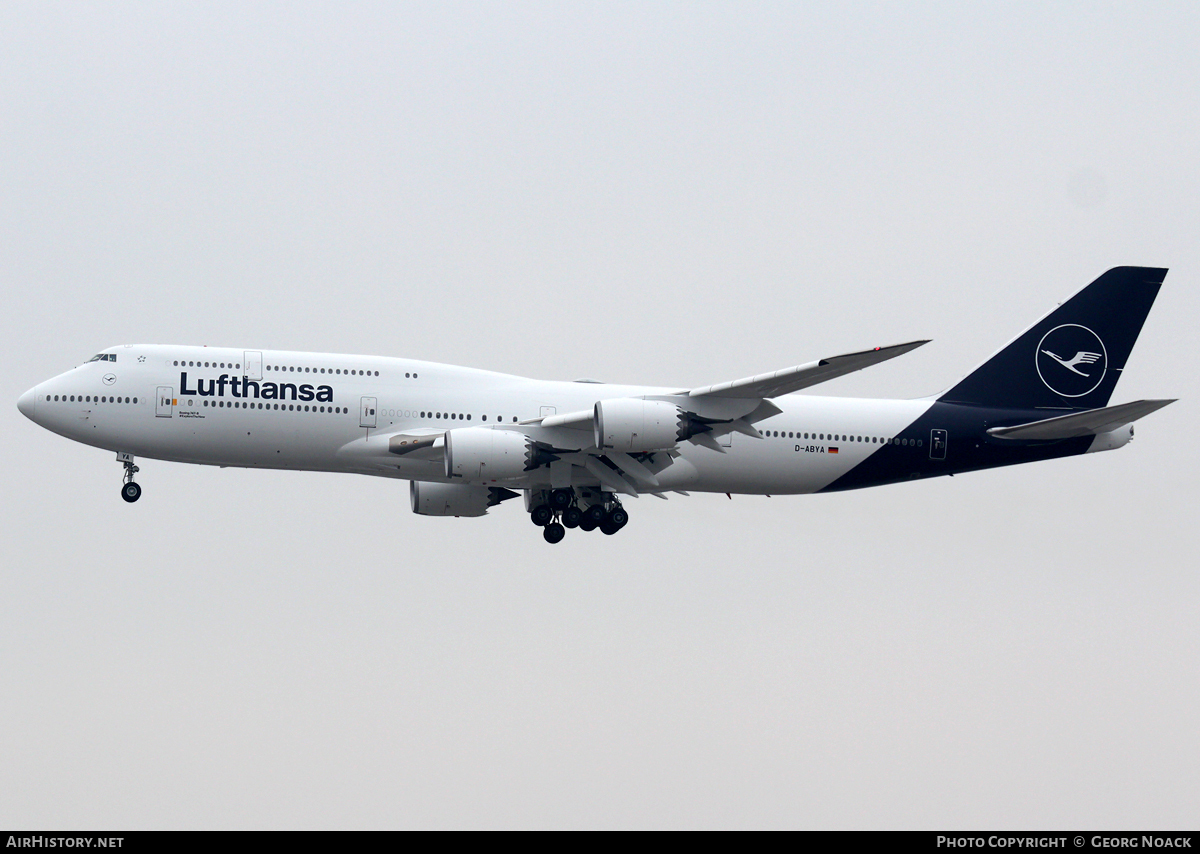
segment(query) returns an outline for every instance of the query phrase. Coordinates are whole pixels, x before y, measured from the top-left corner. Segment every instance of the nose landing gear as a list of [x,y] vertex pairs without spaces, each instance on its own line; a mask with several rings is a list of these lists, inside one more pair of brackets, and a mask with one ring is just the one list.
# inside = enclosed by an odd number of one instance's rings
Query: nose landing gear
[[134,476],[140,469],[135,465],[133,455],[118,453],[117,458],[124,465],[123,485],[121,489],[121,496],[126,502],[131,503],[135,502],[141,497],[142,489],[134,480]]

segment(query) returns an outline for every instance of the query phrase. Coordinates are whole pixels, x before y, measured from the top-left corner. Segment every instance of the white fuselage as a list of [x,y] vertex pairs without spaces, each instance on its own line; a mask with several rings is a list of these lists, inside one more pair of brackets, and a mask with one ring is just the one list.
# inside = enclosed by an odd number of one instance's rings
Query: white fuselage
[[[422,481],[447,481],[444,462],[387,454],[389,438],[409,430],[444,431],[467,426],[529,430],[522,424],[545,416],[589,409],[600,399],[651,397],[678,394],[680,389],[534,380],[499,373],[399,358],[162,345],[128,345],[105,350],[105,360],[86,363],[36,386],[21,399],[21,410],[42,426],[73,440],[136,457],[221,466],[351,472]],[[723,452],[683,441],[674,462],[660,474],[658,489],[769,494],[807,493],[822,489],[859,464],[929,409],[931,401],[871,400],[785,394],[772,401],[782,412],[754,423],[765,439],[730,432],[718,439]],[[505,486],[528,488],[550,483],[545,467]],[[578,446],[581,430],[569,434]]]

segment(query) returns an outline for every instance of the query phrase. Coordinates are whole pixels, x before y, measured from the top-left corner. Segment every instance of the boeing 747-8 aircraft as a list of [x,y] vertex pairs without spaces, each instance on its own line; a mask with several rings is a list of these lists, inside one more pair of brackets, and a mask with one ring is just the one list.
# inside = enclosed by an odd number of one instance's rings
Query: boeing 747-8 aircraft
[[409,480],[413,512],[433,516],[481,516],[498,503],[523,494],[526,511],[550,543],[558,543],[568,527],[614,534],[629,522],[620,497],[694,491],[776,495],[844,490],[1120,448],[1133,438],[1132,422],[1174,401],[1149,399],[1109,407],[1110,397],[1167,270],[1123,266],[1110,270],[1013,340],[952,388],[935,397],[913,400],[871,400],[797,395],[792,393],[910,352],[926,340],[850,353],[743,379],[690,389],[533,380],[501,373],[395,358],[169,345],[126,345],[111,348],[24,393],[17,406],[30,420],[65,437],[114,452],[125,469],[122,497],[130,503],[140,499],[136,457],[221,466],[348,472]]

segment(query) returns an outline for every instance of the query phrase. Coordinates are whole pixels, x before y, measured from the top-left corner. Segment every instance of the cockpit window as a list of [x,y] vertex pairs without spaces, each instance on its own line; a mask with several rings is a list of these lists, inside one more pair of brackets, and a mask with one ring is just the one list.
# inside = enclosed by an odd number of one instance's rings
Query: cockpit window
[[116,360],[116,354],[108,353],[102,353],[94,356],[88,361],[91,362],[102,361],[115,362]]

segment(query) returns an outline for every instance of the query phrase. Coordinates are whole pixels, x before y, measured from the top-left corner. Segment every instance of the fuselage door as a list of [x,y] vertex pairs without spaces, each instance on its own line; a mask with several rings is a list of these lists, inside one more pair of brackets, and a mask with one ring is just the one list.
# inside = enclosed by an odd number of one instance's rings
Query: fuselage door
[[940,461],[946,459],[948,440],[948,432],[944,429],[931,429],[930,454],[930,459]]
[[377,418],[376,414],[377,406],[377,398],[373,397],[362,397],[360,405],[360,427],[375,428],[377,424]]
[[167,386],[159,386],[157,389],[156,404],[156,417],[172,417],[174,405],[173,391],[173,387]]
[[262,380],[263,362],[262,353],[259,351],[244,351],[244,377],[249,380],[253,380],[257,381]]

